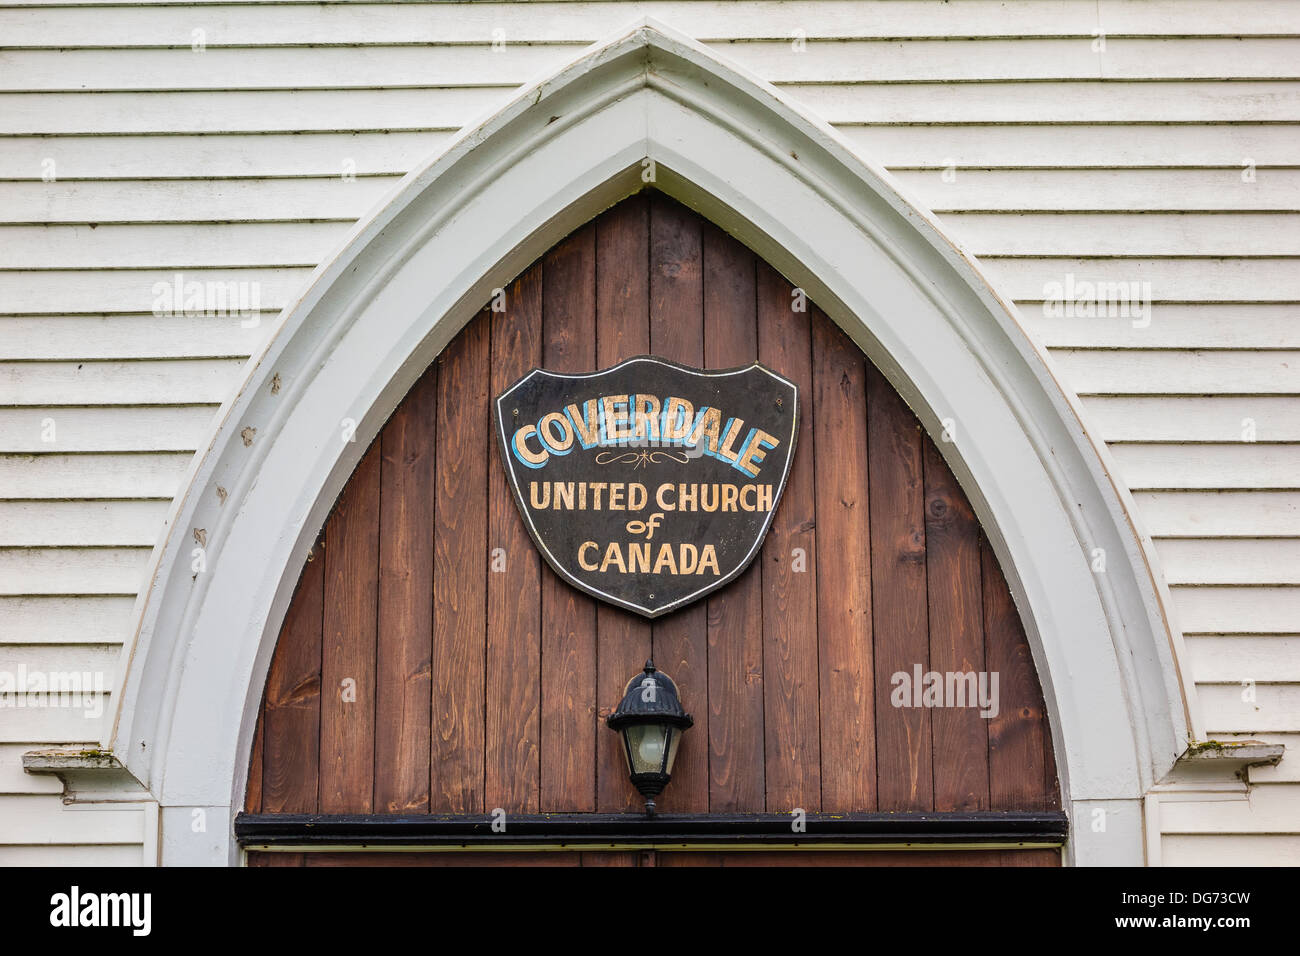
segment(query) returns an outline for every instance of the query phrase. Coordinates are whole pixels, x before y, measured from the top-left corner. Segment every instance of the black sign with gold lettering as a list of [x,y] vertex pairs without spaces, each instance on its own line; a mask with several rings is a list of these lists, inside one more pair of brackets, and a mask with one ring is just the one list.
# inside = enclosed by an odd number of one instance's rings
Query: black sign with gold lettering
[[674,611],[718,589],[741,573],[758,553],[788,478],[798,425],[797,389],[793,383],[758,364],[729,370],[702,371],[644,355],[598,372],[572,375],[534,369],[495,400],[502,461],[525,524],[542,555],[562,578],[588,594],[651,618]]

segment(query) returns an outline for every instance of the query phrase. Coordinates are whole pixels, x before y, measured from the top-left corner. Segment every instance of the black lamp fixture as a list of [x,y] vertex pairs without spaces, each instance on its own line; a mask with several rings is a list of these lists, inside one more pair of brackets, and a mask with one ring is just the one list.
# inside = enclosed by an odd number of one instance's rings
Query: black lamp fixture
[[668,675],[656,670],[652,660],[648,660],[642,672],[628,682],[622,702],[606,722],[610,729],[621,733],[632,783],[645,799],[647,817],[654,817],[655,798],[668,784],[682,733],[693,725],[693,719],[682,707],[676,685]]

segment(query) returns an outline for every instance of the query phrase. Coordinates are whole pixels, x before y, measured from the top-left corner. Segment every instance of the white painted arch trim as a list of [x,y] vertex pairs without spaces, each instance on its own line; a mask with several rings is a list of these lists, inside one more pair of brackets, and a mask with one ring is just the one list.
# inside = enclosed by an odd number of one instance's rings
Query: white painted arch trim
[[[1141,798],[1184,748],[1191,722],[1178,666],[1179,635],[1169,622],[1148,542],[1135,528],[1103,447],[1091,441],[1074,402],[976,266],[883,172],[860,159],[834,131],[787,101],[774,88],[661,25],[643,20],[518,95],[404,180],[289,307],[234,398],[225,405],[174,509],[136,610],[137,632],[123,654],[125,679],[108,745],[164,806],[164,863],[228,863],[239,857],[227,824],[241,803],[256,714],[275,640],[308,549],[365,448],[424,369],[491,295],[569,232],[642,185],[643,160],[654,161],[659,187],[728,230],[797,284],[851,335],[936,436],[945,417],[956,421],[956,441],[938,444],[969,496],[1003,567],[1025,623],[1050,715],[1076,862],[1142,862]],[[191,572],[194,529],[206,529],[206,572]],[[208,833],[188,834],[192,807],[209,808]],[[1104,833],[1089,825],[1098,806],[1114,810]],[[1088,555],[1105,548],[1107,573],[1092,574]],[[340,440],[343,420],[356,421],[356,442]]]

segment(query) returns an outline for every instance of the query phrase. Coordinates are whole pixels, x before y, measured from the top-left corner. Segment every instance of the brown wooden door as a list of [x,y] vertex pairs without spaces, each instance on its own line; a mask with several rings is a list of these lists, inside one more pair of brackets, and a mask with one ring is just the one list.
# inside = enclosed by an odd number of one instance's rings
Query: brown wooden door
[[[410,392],[356,468],[305,567],[272,661],[250,772],[248,811],[347,813],[619,812],[640,808],[612,734],[602,723],[629,678],[649,656],[675,679],[695,719],[660,807],[664,813],[1036,810],[1059,808],[1058,787],[1041,692],[1016,608],[964,493],[913,414],[849,338],[764,261],[690,210],[654,192],[622,201],[560,243],[508,286],[500,312],[487,308],[465,327]],[[490,425],[488,400],[536,365],[559,371],[591,371],[643,352],[710,369],[760,361],[798,383],[805,410],[790,481],[759,559],[735,582],[703,601],[652,623],[588,598],[565,584],[538,558],[507,489]],[[991,720],[968,708],[896,707],[891,701],[893,674],[921,671],[998,672],[1000,710]]]

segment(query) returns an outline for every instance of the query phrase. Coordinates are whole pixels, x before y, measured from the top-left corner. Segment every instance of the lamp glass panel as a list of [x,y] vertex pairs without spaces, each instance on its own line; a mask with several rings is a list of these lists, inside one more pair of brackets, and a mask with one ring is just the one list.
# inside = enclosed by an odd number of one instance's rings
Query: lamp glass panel
[[669,736],[672,728],[658,724],[637,724],[626,728],[628,748],[631,759],[631,773],[658,773],[664,771],[664,756],[669,747]]
[[676,757],[679,744],[682,738],[682,730],[675,728],[666,728],[670,736],[670,741],[668,747],[668,755],[667,762],[665,766],[665,773],[671,774]]

